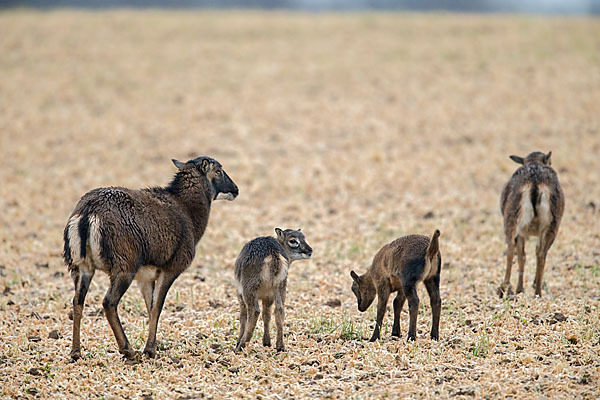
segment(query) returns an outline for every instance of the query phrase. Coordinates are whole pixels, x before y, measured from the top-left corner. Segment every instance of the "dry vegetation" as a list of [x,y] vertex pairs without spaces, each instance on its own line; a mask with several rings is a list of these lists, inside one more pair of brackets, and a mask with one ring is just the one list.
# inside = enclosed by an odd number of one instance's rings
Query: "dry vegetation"
[[[597,398],[600,384],[600,182],[600,21],[596,19],[477,16],[148,12],[51,12],[9,11],[0,13],[0,392],[1,397],[182,398],[428,397],[523,398]],[[72,325],[68,318],[73,286],[62,261],[62,229],[78,198],[90,188],[111,185],[138,187],[168,183],[175,170],[169,160],[207,154],[217,158],[240,187],[240,196],[233,203],[216,203],[193,265],[171,288],[159,328],[160,358],[129,366],[123,361],[100,309],[108,278],[99,272],[94,279],[84,313],[82,336],[84,359],[74,364],[68,359]],[[365,271],[377,249],[394,238],[409,233],[430,234],[438,226],[442,232],[442,313],[439,343],[429,340],[430,315],[427,292],[420,287],[421,306],[416,343],[390,339],[392,316],[388,312],[380,343],[366,343],[374,320],[374,307],[364,314],[357,312],[348,270]],[[566,211],[558,238],[549,253],[543,298],[533,298],[534,242],[527,244],[526,294],[500,301],[494,293],[504,274],[504,247],[499,206],[499,191],[517,166],[508,159],[508,154],[525,154],[533,150],[551,151],[566,195]],[[286,324],[286,353],[278,354],[260,345],[261,325],[246,353],[234,354],[238,307],[232,282],[233,262],[244,242],[258,235],[272,234],[274,226],[301,228],[314,249],[313,260],[293,265],[289,278]],[[141,349],[147,334],[145,307],[135,283],[121,302],[121,317],[132,344]],[[402,335],[407,333],[408,317],[406,307],[401,318]]]

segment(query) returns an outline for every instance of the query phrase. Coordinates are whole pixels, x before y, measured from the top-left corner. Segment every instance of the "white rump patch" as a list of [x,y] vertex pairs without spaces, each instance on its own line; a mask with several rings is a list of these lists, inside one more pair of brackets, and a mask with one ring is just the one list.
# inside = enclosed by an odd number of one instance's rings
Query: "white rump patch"
[[283,255],[280,254],[279,257],[280,262],[279,269],[276,275],[272,277],[272,270],[274,261],[273,256],[269,255],[264,259],[262,269],[260,274],[262,283],[265,283],[269,285],[276,285],[286,279],[288,274],[288,262]]
[[288,270],[288,263],[284,256],[280,254],[279,256],[280,262],[279,270],[275,276],[272,275],[272,270],[274,261],[273,256],[269,255],[263,261],[262,271],[260,272],[261,282],[257,292],[258,298],[262,300],[265,299],[274,299],[276,288],[287,278]]
[[540,202],[537,208],[538,214],[540,221],[540,230],[541,230],[549,225],[552,219],[550,207],[550,197],[549,188],[546,186],[540,186],[540,190],[541,194],[540,198]]
[[[80,266],[82,268],[87,267],[92,269],[95,268],[103,269],[103,264],[100,255],[100,241],[101,237],[100,230],[100,221],[98,217],[94,215],[89,215],[89,226],[88,230],[89,238],[81,238],[79,234],[79,224],[81,220],[81,215],[74,215],[69,220],[67,224],[67,233],[73,264]],[[86,258],[82,260],[81,253],[81,241],[86,239]]]
[[425,256],[425,264],[423,273],[421,279],[421,281],[427,280],[434,276],[436,273],[438,269],[438,261],[437,252],[436,255],[432,258],[434,259],[429,259],[429,257]]
[[93,264],[98,268],[103,269],[103,265],[102,260],[100,255],[101,253],[100,241],[101,239],[100,226],[100,222],[99,218],[95,215],[89,215],[89,240],[88,244],[90,252],[90,257]]
[[67,233],[71,255],[74,264],[81,264],[82,262],[80,251],[81,247],[81,241],[79,235],[78,227],[81,216],[79,215],[73,215],[67,223]]
[[530,185],[525,185],[522,189],[520,206],[520,210],[517,222],[516,233],[515,231],[516,236],[520,236],[527,237],[529,232],[529,227],[534,218],[534,212],[533,205],[531,199],[530,189],[531,189]]
[[261,271],[261,281],[264,282],[269,282],[271,277],[271,265],[273,261],[272,255],[268,255],[263,261],[263,263]]

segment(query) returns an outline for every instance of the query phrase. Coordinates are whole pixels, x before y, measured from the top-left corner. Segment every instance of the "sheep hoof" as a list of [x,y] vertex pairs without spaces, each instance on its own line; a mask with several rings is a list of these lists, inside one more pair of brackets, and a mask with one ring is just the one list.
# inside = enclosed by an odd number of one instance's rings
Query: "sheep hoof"
[[157,353],[155,348],[148,348],[144,349],[143,353],[146,357],[151,358],[155,358]]
[[524,289],[522,285],[519,286],[519,284],[516,289],[516,294],[519,294],[524,292]]
[[129,360],[135,360],[140,358],[140,353],[135,351],[130,348],[126,348],[119,351],[121,352],[119,353],[123,354],[123,357]]
[[71,351],[71,354],[70,354],[73,361],[76,361],[81,358],[81,353],[80,349],[75,349]]
[[509,283],[504,283],[497,289],[497,293],[499,297],[499,298],[503,298],[504,295],[511,296],[514,294],[512,287],[513,286]]

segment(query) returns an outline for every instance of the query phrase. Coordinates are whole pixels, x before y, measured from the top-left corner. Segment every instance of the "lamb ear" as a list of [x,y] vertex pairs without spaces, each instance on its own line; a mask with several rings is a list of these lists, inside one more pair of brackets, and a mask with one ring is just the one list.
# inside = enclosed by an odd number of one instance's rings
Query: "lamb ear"
[[545,155],[544,159],[544,163],[549,166],[551,165],[551,158],[552,152],[550,151]]
[[510,158],[510,159],[519,164],[523,164],[524,163],[524,159],[521,157],[512,155],[508,157]]
[[359,276],[352,270],[350,273],[351,276],[354,281],[358,282],[359,280]]
[[179,169],[180,169],[186,164],[182,162],[175,159],[172,159],[173,164]]
[[283,231],[279,228],[275,228],[275,231],[279,240],[284,241],[284,235]]

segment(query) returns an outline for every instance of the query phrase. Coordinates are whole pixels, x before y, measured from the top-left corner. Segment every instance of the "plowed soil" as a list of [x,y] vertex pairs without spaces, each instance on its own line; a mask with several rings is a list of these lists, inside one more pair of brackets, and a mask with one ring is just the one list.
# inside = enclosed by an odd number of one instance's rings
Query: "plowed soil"
[[[312,398],[597,398],[600,394],[600,23],[599,19],[419,14],[299,14],[240,12],[114,11],[96,12],[16,10],[0,12],[0,395],[4,398]],[[234,202],[216,202],[193,264],[171,287],[159,326],[159,358],[132,365],[121,358],[100,304],[108,285],[107,275],[97,272],[87,298],[82,327],[82,360],[70,361],[72,282],[61,257],[63,228],[78,199],[91,188],[114,185],[136,188],[167,184],[175,171],[170,158],[184,160],[201,155],[216,157],[241,190]],[[427,293],[421,286],[417,342],[406,343],[408,312],[401,313],[402,339],[391,339],[391,300],[380,342],[367,343],[375,320],[374,306],[360,314],[350,287],[349,271],[365,272],[379,247],[409,232],[430,235],[437,227],[441,232],[443,306],[439,342],[429,339],[431,315]],[[548,255],[542,298],[534,298],[535,237],[527,243],[526,293],[500,300],[495,293],[504,275],[504,239],[499,204],[500,191],[517,166],[507,156],[549,150],[565,193],[566,208],[559,234]],[[286,312],[286,352],[278,353],[261,345],[262,324],[244,353],[234,354],[239,312],[233,281],[233,263],[245,241],[273,233],[275,227],[301,228],[314,251],[313,259],[294,262],[289,272]],[[147,315],[135,282],[121,301],[120,315],[131,344],[141,350],[147,335]]]

